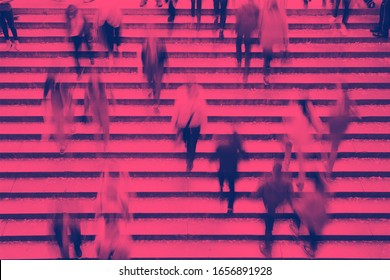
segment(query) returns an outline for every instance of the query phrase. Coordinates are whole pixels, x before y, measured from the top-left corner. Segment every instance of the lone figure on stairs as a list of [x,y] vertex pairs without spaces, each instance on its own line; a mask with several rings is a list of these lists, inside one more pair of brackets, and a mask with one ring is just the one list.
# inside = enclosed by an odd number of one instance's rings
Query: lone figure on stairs
[[373,34],[373,36],[383,38],[388,38],[389,34],[390,18],[390,0],[382,0],[381,6],[380,9],[380,15],[378,24],[375,28],[370,30]]
[[157,38],[149,37],[143,46],[141,55],[143,67],[143,72],[147,79],[148,85],[152,92],[148,95],[154,97],[155,103],[155,107],[154,109],[157,114],[159,112],[158,108],[160,100],[160,95],[162,84],[162,80],[164,72],[164,67],[168,57],[166,47],[164,42]]

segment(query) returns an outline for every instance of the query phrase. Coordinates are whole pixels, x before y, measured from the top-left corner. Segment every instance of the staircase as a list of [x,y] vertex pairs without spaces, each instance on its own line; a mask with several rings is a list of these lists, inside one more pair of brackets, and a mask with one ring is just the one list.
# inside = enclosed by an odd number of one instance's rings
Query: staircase
[[[72,45],[64,39],[66,35],[64,12],[66,4],[47,0],[35,1],[15,1],[14,11],[19,17],[16,23],[22,47],[22,51],[0,52],[0,259],[54,259],[60,256],[49,226],[59,202],[79,220],[84,238],[83,258],[96,258],[93,240],[97,231],[94,218],[97,191],[100,185],[100,175],[106,162],[114,162],[117,170],[129,172],[131,178],[125,192],[135,193],[129,203],[135,222],[127,228],[133,238],[132,259],[200,258],[213,259],[239,258],[244,259],[263,258],[258,245],[264,238],[264,205],[248,196],[257,189],[259,178],[270,170],[275,159],[283,159],[284,148],[279,140],[285,130],[281,118],[290,114],[288,101],[309,97],[314,103],[317,112],[325,123],[337,98],[336,84],[341,81],[357,104],[362,119],[352,123],[340,148],[329,190],[333,195],[329,202],[330,221],[323,233],[317,254],[317,258],[366,258],[371,259],[390,258],[390,41],[373,37],[369,31],[378,20],[378,9],[355,8],[352,13],[347,36],[343,36],[328,20],[331,14],[331,8],[321,8],[320,1],[310,2],[308,9],[304,9],[302,1],[288,1],[288,14],[290,45],[289,59],[285,64],[276,58],[272,63],[271,86],[265,89],[262,82],[262,50],[255,44],[248,83],[242,81],[243,69],[237,67],[235,62],[234,1],[230,1],[225,39],[220,40],[213,24],[212,1],[204,0],[201,30],[196,31],[196,23],[190,15],[190,1],[180,1],[173,29],[167,22],[166,8],[158,9],[152,0],[143,8],[138,8],[138,1],[120,1],[124,5],[123,58],[116,58],[113,69],[109,69],[105,52],[100,46],[96,46],[96,66],[102,73],[104,81],[112,88],[117,104],[111,108],[111,139],[107,153],[101,153],[101,141],[94,140],[95,126],[82,124],[84,90],[88,76],[77,80],[72,55]],[[198,155],[191,173],[186,172],[184,147],[177,147],[171,117],[176,96],[183,93],[176,89],[185,82],[189,73],[193,73],[203,87],[208,106],[208,123],[204,137],[198,144]],[[60,67],[64,68],[64,81],[74,87],[76,125],[65,155],[61,157],[54,139],[42,140],[42,134],[55,131],[44,123],[42,106],[43,86],[48,70]],[[228,134],[231,123],[235,123],[251,158],[239,165],[240,177],[236,186],[237,196],[234,215],[226,215],[227,200],[220,200],[216,166],[207,160],[216,147],[211,135]],[[148,34],[161,37],[167,44],[169,60],[164,79],[160,114],[154,114],[145,79],[142,75],[140,51],[147,29]],[[287,206],[279,211],[274,229],[275,241],[272,254],[274,258],[307,258],[300,243],[295,240],[289,226],[292,216],[291,209]],[[311,173],[323,169],[319,152],[330,149],[325,137],[308,148],[308,176],[304,191],[312,192]],[[80,5],[88,16],[94,16],[96,2]],[[298,167],[294,153],[290,169],[297,178]],[[91,69],[86,57],[82,62],[87,73]],[[307,238],[307,233],[302,231],[303,239]]]

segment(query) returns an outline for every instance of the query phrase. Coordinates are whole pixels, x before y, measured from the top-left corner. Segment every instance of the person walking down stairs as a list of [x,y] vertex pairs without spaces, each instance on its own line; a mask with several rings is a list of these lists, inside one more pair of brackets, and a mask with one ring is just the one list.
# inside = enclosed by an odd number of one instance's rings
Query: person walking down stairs
[[168,58],[165,44],[162,40],[153,37],[149,37],[143,46],[141,55],[143,67],[143,72],[147,79],[148,85],[152,92],[148,95],[153,97],[156,103],[154,109],[156,114],[160,112],[158,108],[160,100],[160,95],[162,84],[162,80],[164,72],[164,67],[166,63]]
[[98,17],[97,21],[98,27],[101,31],[100,33],[108,51],[109,67],[113,67],[113,59],[115,48],[119,55],[121,54],[121,34],[122,16],[122,12],[120,8],[116,5],[109,6],[104,6],[99,9]]
[[260,18],[259,31],[259,39],[263,49],[264,63],[263,67],[264,83],[265,87],[269,85],[269,78],[271,67],[270,63],[273,58],[273,48],[276,46],[281,46],[284,48],[284,52],[287,53],[288,41],[288,29],[286,11],[286,4],[285,0],[265,0],[264,4]]
[[237,132],[235,130],[232,134],[228,135],[221,135],[217,138],[218,144],[215,153],[212,155],[211,160],[219,160],[219,165],[218,176],[221,196],[223,194],[223,190],[225,179],[228,183],[229,190],[228,199],[228,207],[227,214],[232,214],[233,213],[235,197],[235,183],[238,178],[238,163],[241,158],[247,158],[247,155],[245,151],[242,146],[241,140]]
[[259,11],[258,7],[254,4],[254,0],[249,0],[239,8],[236,13],[236,31],[237,35],[236,44],[236,53],[237,63],[239,67],[241,67],[242,61],[242,44],[244,41],[245,49],[245,61],[244,78],[244,82],[246,82],[248,78],[251,56],[251,36],[258,27],[259,15]]
[[[14,22],[14,17],[12,7],[10,3],[13,0],[0,0],[0,22],[6,43],[5,51],[9,51],[14,47],[18,52],[20,49],[20,45],[17,31]],[[11,40],[9,35],[8,26],[11,31],[13,36],[13,43]]]
[[93,41],[91,30],[91,26],[90,24],[82,13],[74,4],[68,6],[66,10],[66,14],[68,29],[68,34],[72,41],[74,46],[74,56],[76,64],[76,71],[79,77],[82,73],[82,70],[79,59],[80,59],[80,49],[83,41],[85,41],[88,51],[88,55],[92,66],[94,63],[94,58],[92,50],[92,39]]
[[[187,173],[192,170],[196,152],[197,143],[202,131],[203,131],[207,121],[206,108],[205,100],[200,95],[201,87],[197,85],[193,81],[189,81],[184,87],[185,93],[181,94],[182,95],[175,100],[175,111],[172,120],[174,124],[178,139],[182,139],[186,146],[186,153]],[[179,89],[178,92],[182,92]]]
[[165,0],[168,5],[168,22],[173,23],[176,15],[176,7],[178,0]]
[[[342,21],[340,26],[340,30],[343,35],[346,35],[347,31],[347,29],[346,25],[347,25],[350,14],[350,8],[351,0],[342,0],[344,6],[343,13]],[[333,6],[333,15],[329,22],[333,23],[336,22],[338,14],[341,1],[341,0],[335,0]]]
[[[148,0],[141,0],[139,6],[142,7],[143,7],[147,4]],[[162,7],[162,0],[156,0],[156,6],[160,8]]]
[[[213,0],[214,6],[214,10],[215,20],[214,22],[219,30],[219,38],[222,39],[224,38],[224,32],[226,24],[228,0]],[[219,25],[218,23],[219,20]]]

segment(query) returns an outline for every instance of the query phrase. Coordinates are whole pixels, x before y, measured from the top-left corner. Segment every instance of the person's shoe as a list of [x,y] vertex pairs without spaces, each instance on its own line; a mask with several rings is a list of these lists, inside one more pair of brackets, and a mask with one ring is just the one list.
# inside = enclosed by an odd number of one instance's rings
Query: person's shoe
[[91,58],[90,60],[90,64],[93,65],[95,64],[95,62],[94,58]]
[[304,251],[309,258],[315,258],[315,251],[312,250],[309,245],[305,244],[303,247]]
[[163,5],[161,0],[157,0],[156,2],[156,6],[160,8],[163,6]]
[[331,16],[328,21],[330,23],[336,23],[337,19],[337,17],[335,17]]
[[141,7],[143,7],[147,4],[147,0],[141,0],[140,4],[138,5]]
[[380,32],[380,28],[376,27],[369,30],[371,31],[369,32],[376,33]]
[[237,61],[237,67],[240,68],[242,67],[242,61],[243,60],[239,59]]
[[344,36],[346,36],[348,33],[347,29],[345,25],[346,24],[341,24],[340,29],[341,34]]
[[302,191],[304,187],[304,183],[302,182],[297,182],[296,185],[298,190],[301,191]]
[[187,172],[191,172],[193,168],[193,162],[187,162],[187,166],[186,170]]
[[232,215],[233,213],[233,208],[228,208],[227,213],[227,214]]
[[243,82],[246,83],[248,82],[248,76],[249,76],[247,72],[245,71],[244,75],[243,76]]
[[65,153],[66,148],[64,145],[60,147],[60,155],[64,155]]
[[219,39],[224,39],[224,32],[225,31],[221,30],[219,32]]
[[21,50],[21,46],[20,45],[19,40],[15,40],[14,43],[14,47],[16,51],[20,51]]
[[388,38],[388,34],[385,34],[381,32],[376,32],[372,34],[374,35],[373,36],[380,38]]
[[260,247],[259,248],[261,253],[267,258],[271,258],[272,254],[271,255],[271,250],[270,248],[266,248],[266,246],[264,245],[260,245]]
[[267,86],[271,85],[270,84],[268,76],[264,76],[263,81],[264,81],[264,85]]
[[159,110],[158,106],[155,106],[153,109],[155,114],[160,114],[160,110]]
[[9,39],[8,41],[7,39],[6,44],[4,51],[10,51],[11,50],[13,45],[11,41]]
[[173,22],[175,17],[173,16],[169,16],[168,18],[168,22]]

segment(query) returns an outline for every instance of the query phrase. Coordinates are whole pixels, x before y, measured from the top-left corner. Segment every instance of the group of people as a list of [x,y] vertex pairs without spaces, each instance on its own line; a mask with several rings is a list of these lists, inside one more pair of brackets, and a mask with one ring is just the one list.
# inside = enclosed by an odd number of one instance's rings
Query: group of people
[[[271,175],[266,177],[254,195],[263,199],[266,210],[265,217],[265,243],[261,250],[265,256],[272,256],[272,232],[277,210],[285,203],[289,203],[294,213],[294,224],[290,227],[298,235],[301,224],[305,224],[309,231],[310,243],[304,247],[309,256],[314,257],[318,246],[318,236],[326,223],[326,215],[327,185],[325,176],[318,172],[313,172],[314,192],[308,194],[302,192],[306,181],[305,162],[305,146],[313,140],[312,130],[319,135],[330,134],[330,151],[323,151],[322,156],[326,163],[326,175],[331,175],[337,156],[338,148],[351,120],[360,116],[346,90],[338,87],[340,95],[326,127],[315,112],[312,102],[307,98],[297,101],[292,101],[289,107],[293,113],[290,117],[285,117],[286,133],[281,141],[284,145],[285,155],[283,163],[275,163]],[[248,77],[250,64],[252,36],[257,30],[263,48],[264,60],[264,84],[269,85],[268,78],[275,45],[281,45],[283,51],[287,52],[288,40],[285,0],[265,0],[262,9],[258,8],[254,0],[249,0],[236,11],[237,61],[241,67],[242,59],[241,44],[245,43],[245,61],[244,80]],[[129,257],[131,241],[121,226],[131,220],[128,207],[128,198],[122,191],[128,174],[122,173],[119,180],[112,178],[106,169],[102,174],[102,187],[98,194],[96,215],[99,221],[98,233],[96,239],[96,252],[99,259],[120,259]],[[115,54],[121,55],[121,37],[122,11],[113,5],[100,10],[96,19],[96,29],[76,5],[70,5],[66,10],[68,34],[73,44],[76,69],[79,78],[85,71],[80,62],[82,43],[86,44],[91,65],[95,63],[93,48],[95,37],[100,38],[108,52],[110,67]],[[191,77],[177,92],[182,92],[175,102],[175,112],[172,119],[178,141],[184,142],[186,149],[186,170],[191,173],[195,161],[197,143],[204,131],[207,123],[206,102],[202,95],[203,88]],[[48,75],[44,89],[44,103],[48,117],[46,121],[55,125],[55,135],[61,154],[65,154],[68,136],[72,134],[73,128],[74,108],[71,89],[62,72],[52,71]],[[233,129],[232,134],[216,136],[216,149],[210,160],[219,160],[218,180],[222,196],[226,180],[229,188],[227,214],[234,213],[235,192],[235,184],[238,179],[238,172],[239,161],[249,157],[237,131]],[[115,101],[112,91],[104,82],[97,70],[92,68],[85,91],[83,122],[89,122],[91,118],[102,134],[104,151],[107,151],[110,135],[110,125],[109,100]],[[143,70],[155,101],[155,111],[157,114],[164,70],[168,58],[168,53],[164,41],[151,37],[146,39],[142,49]],[[80,225],[66,212],[59,211],[53,221],[53,230],[63,258],[69,258],[69,234],[74,245],[75,256],[82,257]],[[16,49],[20,48],[10,0],[0,0],[0,19],[8,50],[14,45]],[[374,36],[388,37],[390,0],[382,0],[379,24],[373,31]],[[223,38],[226,21],[227,0],[214,0],[215,22],[220,28],[219,38]],[[299,172],[296,186],[301,195],[295,198],[289,168],[293,148],[296,153],[299,165]],[[202,0],[191,0],[191,14],[200,25],[202,4]],[[176,0],[169,0],[170,22],[174,21]],[[344,7],[343,24],[347,23],[350,0],[343,0]],[[340,0],[335,0],[334,17],[337,17]],[[14,41],[10,41],[7,27],[11,29]],[[142,0],[139,6],[144,6],[148,0]],[[162,6],[162,1],[156,0],[157,7]]]

